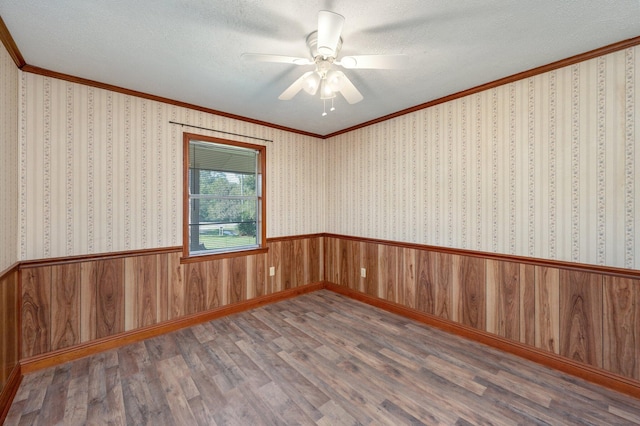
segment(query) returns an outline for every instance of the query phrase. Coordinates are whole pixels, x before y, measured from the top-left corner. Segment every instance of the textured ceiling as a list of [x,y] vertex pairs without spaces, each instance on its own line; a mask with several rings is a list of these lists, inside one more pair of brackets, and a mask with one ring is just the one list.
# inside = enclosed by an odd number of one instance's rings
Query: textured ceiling
[[[534,1],[494,0],[395,0],[304,1],[296,0],[265,1],[261,0],[0,0],[0,14],[27,64],[54,71],[321,135],[327,135],[358,124],[507,76],[640,35],[640,0],[538,0]],[[363,101],[350,106],[339,94],[335,101],[336,110],[322,118],[322,101],[302,91],[290,101],[279,101],[278,97],[294,80],[314,67],[272,63],[250,63],[240,58],[246,52],[308,57],[305,37],[317,28],[318,10],[332,10],[346,17],[341,55],[382,54],[404,53],[410,56],[409,65],[401,70],[344,70],[364,96]]]

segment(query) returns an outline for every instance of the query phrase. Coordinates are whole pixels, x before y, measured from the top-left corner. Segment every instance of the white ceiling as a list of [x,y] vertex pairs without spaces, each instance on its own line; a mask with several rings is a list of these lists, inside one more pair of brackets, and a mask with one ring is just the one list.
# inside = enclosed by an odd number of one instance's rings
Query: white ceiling
[[[325,135],[472,87],[640,35],[640,0],[393,0],[325,0],[311,1],[289,0],[0,0],[0,14],[28,65],[159,96],[320,135]],[[305,37],[317,28],[317,11],[325,9],[345,16],[342,55],[381,54],[410,54],[409,66],[401,70],[344,70],[363,95],[364,101],[350,106],[339,94],[336,100],[336,111],[322,118],[322,101],[302,91],[290,101],[279,101],[278,97],[295,79],[314,67],[271,63],[251,63],[240,59],[243,52],[264,53],[308,57]]]

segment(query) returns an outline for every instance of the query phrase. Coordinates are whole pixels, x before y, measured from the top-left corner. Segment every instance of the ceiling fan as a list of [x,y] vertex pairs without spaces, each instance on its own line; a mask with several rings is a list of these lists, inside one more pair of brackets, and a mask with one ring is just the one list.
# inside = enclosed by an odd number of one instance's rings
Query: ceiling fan
[[251,53],[242,54],[242,59],[263,62],[273,62],[298,65],[315,65],[315,70],[306,72],[283,91],[279,98],[281,100],[289,100],[302,90],[314,96],[320,89],[320,98],[325,101],[334,98],[339,91],[350,105],[361,101],[364,97],[343,72],[333,66],[339,66],[346,69],[386,69],[399,68],[403,66],[407,57],[403,54],[383,55],[368,55],[344,56],[338,60],[338,56],[342,46],[341,34],[345,19],[342,15],[330,11],[322,10],[318,16],[318,29],[307,36],[306,43],[310,51],[310,58],[295,57],[278,55]]

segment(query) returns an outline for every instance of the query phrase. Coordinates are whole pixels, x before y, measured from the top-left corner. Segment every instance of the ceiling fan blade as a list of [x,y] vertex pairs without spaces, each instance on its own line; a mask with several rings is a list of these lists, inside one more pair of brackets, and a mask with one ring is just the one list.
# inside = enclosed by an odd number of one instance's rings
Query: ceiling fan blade
[[346,76],[345,74],[340,71],[336,71],[340,77],[342,86],[339,91],[342,94],[349,104],[354,104],[363,100],[363,96],[353,84]]
[[244,60],[258,62],[266,62],[283,63],[299,65],[307,65],[315,63],[307,58],[293,57],[289,56],[275,55],[266,54],[250,53],[243,53],[240,57]]
[[289,100],[293,98],[303,87],[304,81],[308,76],[314,73],[314,71],[310,71],[305,73],[293,83],[286,89],[282,93],[278,98],[281,100]]
[[409,56],[404,54],[392,54],[390,55],[368,55],[346,56],[341,59],[338,64],[347,69],[393,69],[404,68],[408,63]]
[[345,19],[343,16],[333,12],[323,10],[319,12],[318,19],[317,52],[326,57],[335,56],[336,50],[341,34]]

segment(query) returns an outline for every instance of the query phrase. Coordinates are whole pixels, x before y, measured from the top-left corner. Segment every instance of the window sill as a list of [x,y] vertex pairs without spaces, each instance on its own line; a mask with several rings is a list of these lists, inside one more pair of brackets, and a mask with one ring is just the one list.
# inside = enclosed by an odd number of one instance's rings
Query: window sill
[[193,263],[230,258],[253,255],[264,254],[268,252],[268,247],[261,247],[247,250],[243,250],[228,252],[211,254],[195,255],[183,255],[180,259],[181,264]]

